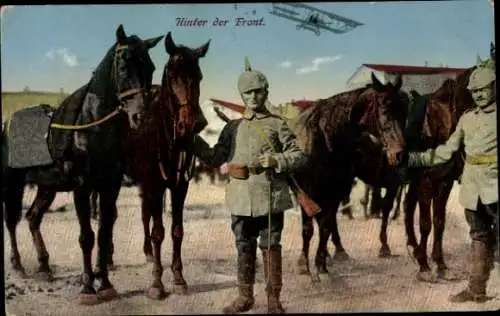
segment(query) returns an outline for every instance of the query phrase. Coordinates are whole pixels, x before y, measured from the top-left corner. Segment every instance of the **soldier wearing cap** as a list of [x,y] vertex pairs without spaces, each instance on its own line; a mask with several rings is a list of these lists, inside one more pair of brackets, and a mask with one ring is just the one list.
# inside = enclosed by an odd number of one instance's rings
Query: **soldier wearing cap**
[[293,207],[288,185],[286,173],[306,164],[307,157],[296,142],[296,138],[284,120],[270,112],[266,107],[269,85],[266,77],[259,71],[252,70],[247,58],[245,70],[238,79],[238,89],[246,108],[242,119],[232,120],[227,123],[222,131],[217,144],[212,148],[198,135],[194,137],[193,148],[194,154],[209,165],[219,166],[226,162],[230,177],[226,187],[226,204],[231,213],[231,227],[235,237],[238,258],[237,262],[238,272],[237,276],[239,292],[239,296],[222,310],[227,314],[249,311],[254,305],[255,266],[257,243],[262,252],[265,278],[268,282],[266,289],[268,297],[268,309],[270,313],[284,313],[280,300],[280,294],[282,286],[282,261],[281,236],[284,224],[284,211]]
[[[455,295],[450,296],[449,301],[456,302],[476,301],[481,302],[486,301],[486,289],[495,256],[495,244],[498,244],[498,175],[497,152],[497,113],[495,90],[495,68],[489,63],[480,63],[472,73],[469,79],[468,89],[471,93],[476,106],[473,110],[467,112],[460,118],[455,131],[445,143],[434,149],[430,149],[424,152],[409,152],[408,157],[408,167],[431,166],[447,162],[463,143],[466,154],[466,158],[460,185],[459,202],[465,209],[465,216],[470,228],[470,234],[472,241],[470,251],[469,279],[468,288]],[[499,261],[497,252],[495,261]]]

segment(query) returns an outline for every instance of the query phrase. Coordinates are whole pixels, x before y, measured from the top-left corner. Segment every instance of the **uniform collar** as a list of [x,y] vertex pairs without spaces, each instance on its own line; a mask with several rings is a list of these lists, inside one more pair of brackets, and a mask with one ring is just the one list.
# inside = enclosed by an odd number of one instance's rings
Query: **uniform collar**
[[495,102],[493,103],[492,103],[488,106],[485,108],[483,108],[477,107],[475,111],[476,114],[483,113],[488,114],[493,112],[496,111],[496,102]]
[[271,116],[271,114],[267,109],[263,110],[266,112],[257,112],[249,108],[246,108],[243,114],[243,118],[249,120],[253,120],[254,118],[258,119],[262,119]]

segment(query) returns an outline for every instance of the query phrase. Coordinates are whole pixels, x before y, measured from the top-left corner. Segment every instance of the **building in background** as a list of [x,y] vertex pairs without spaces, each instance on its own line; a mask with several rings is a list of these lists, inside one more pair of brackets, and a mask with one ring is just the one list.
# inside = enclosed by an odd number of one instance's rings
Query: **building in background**
[[346,86],[348,90],[360,88],[371,82],[371,73],[373,72],[382,83],[393,82],[396,75],[401,74],[403,81],[402,90],[408,92],[414,90],[421,94],[431,93],[437,90],[447,78],[453,79],[458,75],[468,69],[466,68],[432,67],[424,66],[393,65],[383,64],[362,64],[347,81]]

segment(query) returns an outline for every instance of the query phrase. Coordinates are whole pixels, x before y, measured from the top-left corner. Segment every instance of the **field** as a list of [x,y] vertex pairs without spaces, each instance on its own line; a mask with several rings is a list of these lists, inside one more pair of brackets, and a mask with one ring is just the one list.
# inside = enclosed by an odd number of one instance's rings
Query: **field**
[[[82,258],[78,240],[79,228],[70,193],[59,193],[52,208],[68,204],[68,212],[51,212],[46,215],[41,227],[50,256],[50,263],[54,271],[55,281],[51,283],[35,280],[34,275],[38,264],[27,222],[23,219],[17,231],[21,256],[30,279],[21,279],[12,271],[9,260],[10,246],[8,235],[4,236],[5,291],[7,315],[102,315],[217,314],[236,295],[236,259],[229,214],[224,205],[224,186],[210,185],[208,181],[191,183],[185,207],[183,255],[184,275],[189,286],[189,295],[172,295],[161,301],[152,301],[144,295],[151,282],[152,263],[146,263],[142,250],[143,234],[138,193],[135,187],[122,189],[117,203],[119,216],[114,229],[115,259],[116,269],[109,274],[120,296],[117,300],[89,307],[77,305],[75,298],[79,290],[78,279],[82,269]],[[394,257],[378,259],[380,220],[364,220],[358,201],[362,195],[362,182],[353,189],[352,200],[355,205],[353,221],[339,215],[339,229],[345,247],[351,258],[346,261],[329,263],[329,274],[321,275],[321,283],[313,284],[308,276],[298,274],[297,261],[301,246],[300,218],[295,209],[287,210],[283,235],[283,264],[284,284],[282,300],[287,313],[306,313],[392,311],[407,312],[430,311],[465,311],[496,310],[500,309],[500,288],[497,275],[489,284],[488,294],[493,298],[484,304],[471,303],[455,304],[447,302],[447,296],[465,287],[469,244],[468,231],[461,208],[457,202],[457,185],[450,196],[444,240],[444,255],[449,267],[459,278],[457,282],[421,283],[415,279],[417,267],[407,254],[402,216],[389,224],[388,239]],[[168,291],[171,285],[172,276],[169,267],[171,261],[170,218],[165,214],[166,237],[163,246],[162,256],[164,268],[163,280]],[[251,313],[266,313],[266,302],[264,291],[262,259],[259,252],[257,269],[256,304]],[[25,196],[24,205],[28,205],[34,197],[34,191],[29,191]],[[317,226],[311,249],[316,251],[317,239]],[[93,223],[94,231],[97,232],[97,224]],[[415,223],[418,228],[418,214]]]
[[43,92],[31,91],[29,92],[2,92],[2,121],[4,121],[14,112],[25,107],[42,103],[45,103],[55,107],[68,95],[64,93],[52,92]]

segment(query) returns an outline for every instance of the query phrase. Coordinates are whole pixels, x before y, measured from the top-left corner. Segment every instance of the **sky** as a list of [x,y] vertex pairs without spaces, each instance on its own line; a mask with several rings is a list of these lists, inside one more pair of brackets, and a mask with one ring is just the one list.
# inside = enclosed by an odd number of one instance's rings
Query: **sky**
[[[265,73],[270,83],[270,102],[276,104],[295,99],[314,99],[327,97],[346,90],[346,80],[364,63],[419,65],[437,66],[442,63],[452,67],[469,67],[475,64],[477,54],[486,59],[489,53],[490,42],[494,40],[494,27],[493,8],[486,0],[461,0],[455,1],[360,2],[354,3],[331,2],[309,3],[309,5],[364,23],[343,35],[325,31],[318,36],[310,31],[296,28],[298,23],[269,14],[271,3],[223,4],[91,5],[74,5],[12,6],[1,11],[1,59],[2,91],[19,91],[27,86],[34,91],[59,91],[72,92],[89,80],[92,72],[116,40],[115,32],[119,24],[123,24],[127,35],[135,34],[144,39],[164,35],[170,31],[175,43],[197,48],[211,39],[209,53],[199,62],[204,76],[201,86],[200,101],[216,98],[242,104],[237,89],[237,78],[244,69],[244,57],[248,56],[252,67]],[[156,67],[153,82],[159,83],[168,57],[162,41],[149,52]],[[208,23],[203,27],[176,26],[176,18],[206,19]],[[263,19],[264,26],[235,26],[235,19],[239,17],[250,19]],[[216,19],[229,21],[226,26],[213,26],[212,22]]]

